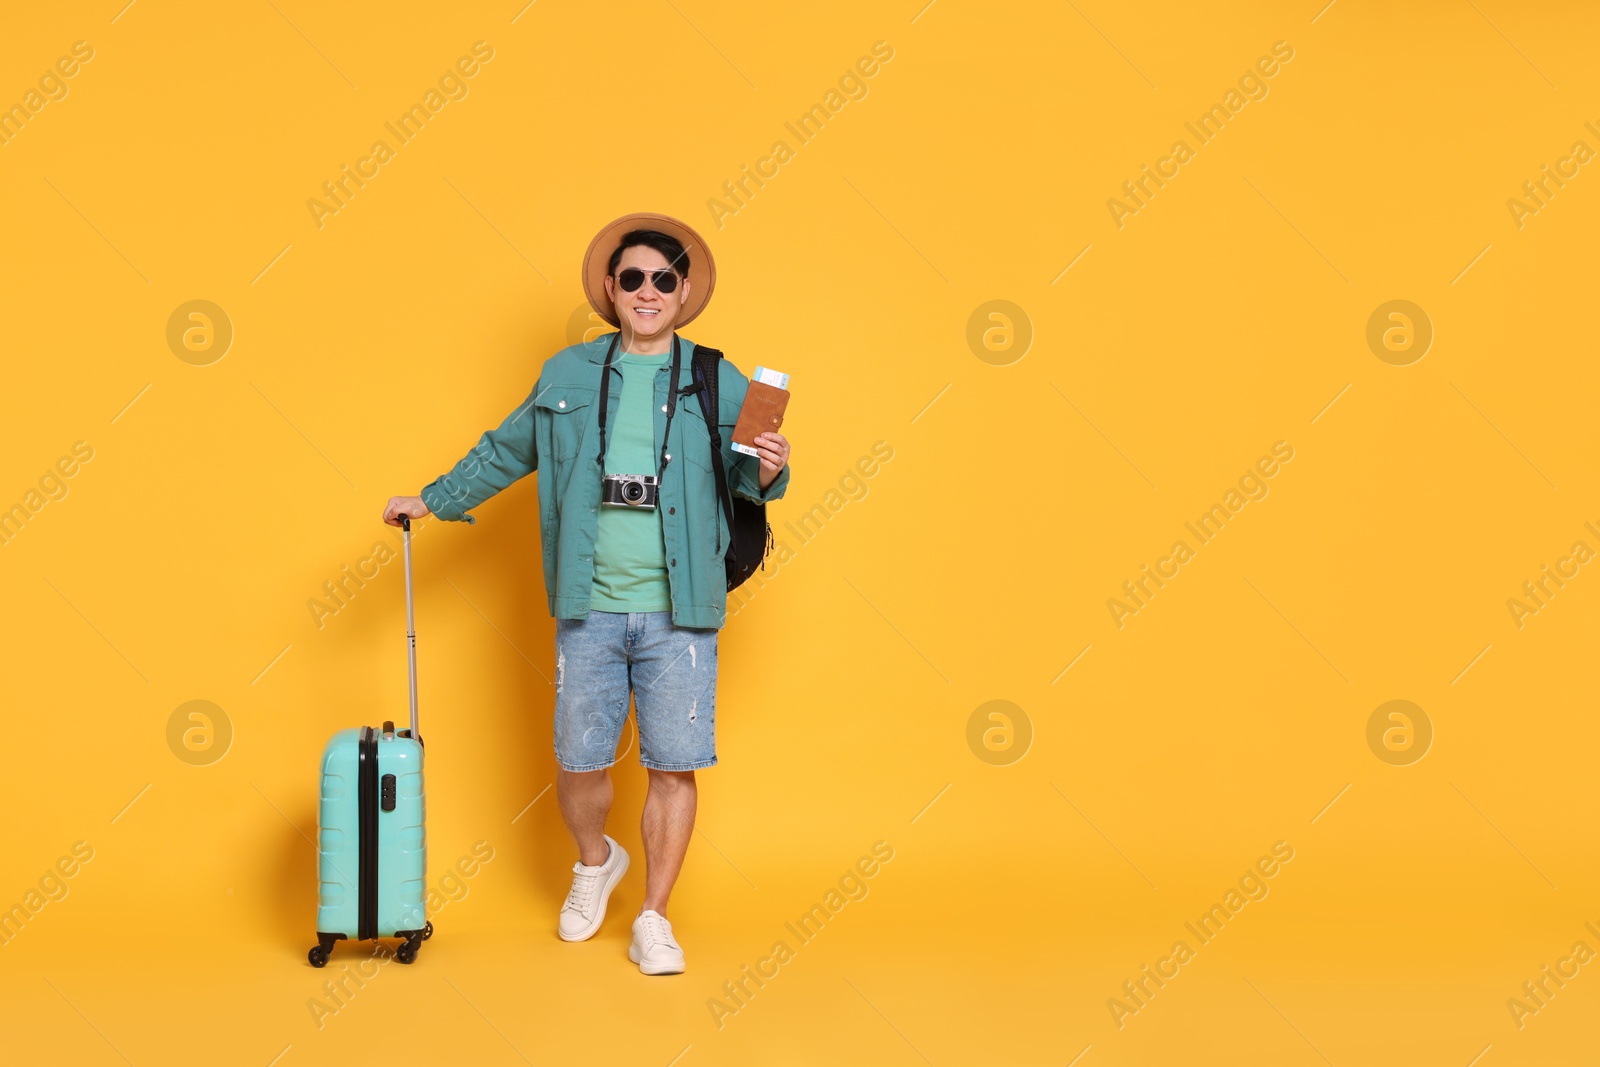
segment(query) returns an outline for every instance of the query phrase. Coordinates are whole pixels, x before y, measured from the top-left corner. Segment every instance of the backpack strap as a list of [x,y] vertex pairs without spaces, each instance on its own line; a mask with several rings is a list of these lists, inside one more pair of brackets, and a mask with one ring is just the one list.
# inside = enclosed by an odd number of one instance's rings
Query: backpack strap
[[[718,381],[720,364],[723,354],[719,351],[696,344],[692,356],[692,373],[695,380],[704,386],[699,393],[702,413],[709,432],[713,467],[718,493],[726,519],[731,539],[734,521],[732,501],[723,460],[722,441],[720,434]],[[716,552],[722,553],[719,529]]]

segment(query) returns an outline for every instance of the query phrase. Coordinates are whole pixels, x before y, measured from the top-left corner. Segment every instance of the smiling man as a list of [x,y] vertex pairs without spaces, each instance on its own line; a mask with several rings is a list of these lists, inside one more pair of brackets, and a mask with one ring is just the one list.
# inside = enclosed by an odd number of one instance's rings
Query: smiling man
[[[582,942],[598,932],[611,894],[630,865],[628,855],[604,830],[614,795],[609,773],[633,696],[641,763],[650,777],[641,825],[646,863],[645,888],[628,955],[647,974],[681,974],[686,964],[665,912],[692,835],[697,802],[696,771],[716,765],[714,734],[719,631],[726,615],[725,553],[731,535],[717,494],[710,437],[692,372],[694,344],[675,332],[704,309],[715,283],[715,267],[703,239],[688,225],[664,215],[642,212],[613,221],[592,241],[582,269],[586,294],[595,310],[617,329],[547,359],[529,396],[447,473],[415,495],[390,498],[383,520],[397,526],[402,515],[474,522],[467,511],[537,469],[545,583],[556,630],[554,737],[559,804],[580,856],[557,924],[561,939]],[[789,442],[776,431],[756,437],[757,457],[731,449],[732,429],[750,382],[730,361],[718,359],[719,423],[728,489],[752,502],[781,498],[789,481]]]

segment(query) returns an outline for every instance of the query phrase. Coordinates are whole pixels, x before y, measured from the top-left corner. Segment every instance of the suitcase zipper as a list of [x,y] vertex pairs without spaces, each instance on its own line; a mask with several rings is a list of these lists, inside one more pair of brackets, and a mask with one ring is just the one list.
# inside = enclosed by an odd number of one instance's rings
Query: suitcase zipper
[[377,743],[374,729],[363,725],[360,734],[358,762],[359,828],[358,938],[364,940],[378,937],[378,791],[379,785]]

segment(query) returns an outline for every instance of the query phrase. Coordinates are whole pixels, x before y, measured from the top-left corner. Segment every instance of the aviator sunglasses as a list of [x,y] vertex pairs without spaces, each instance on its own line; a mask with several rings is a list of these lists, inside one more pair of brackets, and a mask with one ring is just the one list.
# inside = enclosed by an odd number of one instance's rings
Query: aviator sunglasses
[[648,273],[655,288],[658,292],[665,294],[675,291],[678,284],[678,275],[670,269],[646,271],[632,267],[621,270],[616,277],[623,291],[634,292],[641,288]]

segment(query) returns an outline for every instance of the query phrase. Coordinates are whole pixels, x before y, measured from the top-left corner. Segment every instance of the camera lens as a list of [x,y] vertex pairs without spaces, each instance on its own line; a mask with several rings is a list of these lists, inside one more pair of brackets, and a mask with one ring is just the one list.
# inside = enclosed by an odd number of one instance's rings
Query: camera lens
[[645,495],[645,488],[640,482],[631,481],[623,484],[621,491],[622,498],[626,503],[635,504],[643,500]]

